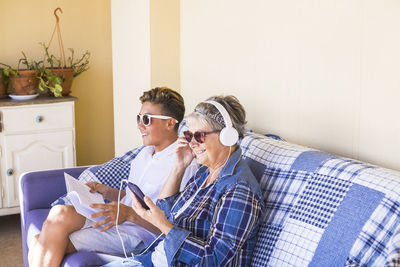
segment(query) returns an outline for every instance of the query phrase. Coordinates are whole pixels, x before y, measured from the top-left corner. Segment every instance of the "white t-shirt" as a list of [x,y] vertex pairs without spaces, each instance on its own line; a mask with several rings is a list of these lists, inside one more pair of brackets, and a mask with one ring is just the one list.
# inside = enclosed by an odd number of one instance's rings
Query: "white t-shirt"
[[[162,240],[155,248],[155,249],[151,255],[152,262],[155,267],[168,267],[168,264],[165,251],[164,248],[164,240]],[[189,207],[193,201],[195,197],[200,191],[205,184],[207,180],[208,179],[205,179],[201,186],[198,189],[184,204],[178,211],[175,215],[175,218],[179,217],[181,213]]]
[[[155,203],[162,188],[172,169],[174,158],[175,148],[178,142],[174,142],[166,148],[159,152],[154,153],[154,146],[147,146],[143,148],[131,163],[130,173],[128,180],[138,186],[146,196],[150,197]],[[129,233],[133,233],[141,237],[146,246],[153,240],[155,236],[143,228],[129,222],[126,222],[118,227]],[[194,175],[198,168],[198,165],[194,159],[186,170],[183,177],[180,190],[183,190],[190,178]],[[128,206],[132,206],[132,194],[129,189],[126,189],[126,194],[121,201],[121,203]]]
[[[150,197],[154,203],[155,202],[162,188],[172,169],[175,149],[177,143],[174,142],[163,150],[154,154],[154,146],[148,146],[143,148],[131,163],[130,173],[128,180],[138,186],[146,196]],[[185,172],[180,189],[182,191],[190,178],[194,175],[199,165],[194,160]],[[132,193],[126,188],[126,195],[120,202],[130,207],[132,204]]]

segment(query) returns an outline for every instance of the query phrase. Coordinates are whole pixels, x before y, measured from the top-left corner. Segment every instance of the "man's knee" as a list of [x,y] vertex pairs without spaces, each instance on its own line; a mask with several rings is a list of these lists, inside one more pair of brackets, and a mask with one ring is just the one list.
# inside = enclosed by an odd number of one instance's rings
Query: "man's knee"
[[73,206],[61,205],[57,205],[53,207],[52,207],[48,215],[47,220],[56,222],[59,221],[64,221],[69,219],[70,218],[74,217],[74,213],[76,213],[76,212]]
[[74,228],[70,230],[72,230],[84,224],[84,218],[76,212],[76,211],[73,206],[61,205],[57,205],[53,207],[52,207],[50,211],[48,216],[43,225],[43,227],[49,227],[50,225],[59,228],[67,228],[65,229]]

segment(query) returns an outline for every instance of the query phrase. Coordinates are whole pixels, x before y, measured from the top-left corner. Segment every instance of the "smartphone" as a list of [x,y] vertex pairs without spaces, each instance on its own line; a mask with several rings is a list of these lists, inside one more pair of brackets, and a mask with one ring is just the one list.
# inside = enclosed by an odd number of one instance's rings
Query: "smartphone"
[[144,209],[149,210],[150,208],[145,204],[144,200],[144,196],[145,196],[143,192],[142,192],[138,186],[130,182],[127,183],[128,187],[130,190],[136,197],[141,204]]

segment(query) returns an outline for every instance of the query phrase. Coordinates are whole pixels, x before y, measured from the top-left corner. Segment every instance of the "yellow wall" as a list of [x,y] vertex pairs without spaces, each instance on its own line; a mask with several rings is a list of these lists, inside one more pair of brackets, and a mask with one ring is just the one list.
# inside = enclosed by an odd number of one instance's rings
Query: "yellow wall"
[[180,50],[179,39],[180,33],[180,0],[150,0],[150,35],[151,57],[151,87],[162,86],[167,86],[178,91],[180,90],[180,60],[179,56]]
[[110,0],[43,0],[39,1],[25,0],[15,0],[11,1],[0,1],[0,62],[7,62],[15,65],[22,50],[26,52],[28,57],[40,59],[43,55],[38,42],[48,42],[52,33],[55,22],[53,11],[56,7],[61,7],[64,13],[60,15],[60,24],[65,48],[74,48],[76,54],[80,54],[87,50],[91,51],[90,70],[75,79],[72,86],[72,95],[80,98],[76,105],[76,133],[77,165],[84,165],[102,163],[112,158],[114,154],[113,117],[111,34]]

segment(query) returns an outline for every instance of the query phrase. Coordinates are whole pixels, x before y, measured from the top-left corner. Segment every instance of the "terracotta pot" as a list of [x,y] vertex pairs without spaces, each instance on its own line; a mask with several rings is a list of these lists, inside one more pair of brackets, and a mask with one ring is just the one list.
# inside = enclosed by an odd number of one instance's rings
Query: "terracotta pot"
[[3,78],[1,74],[0,76],[0,98],[4,98],[7,97],[7,84],[5,83]]
[[61,85],[63,89],[62,90],[62,94],[63,96],[67,96],[71,93],[71,89],[73,77],[73,69],[71,68],[53,68],[55,69],[50,69],[52,73],[57,75],[61,77],[63,79],[63,83]]
[[37,71],[35,70],[19,70],[18,72],[18,76],[10,75],[10,81],[11,85],[14,89],[16,95],[29,95],[36,94],[37,92],[39,80],[36,77]]

